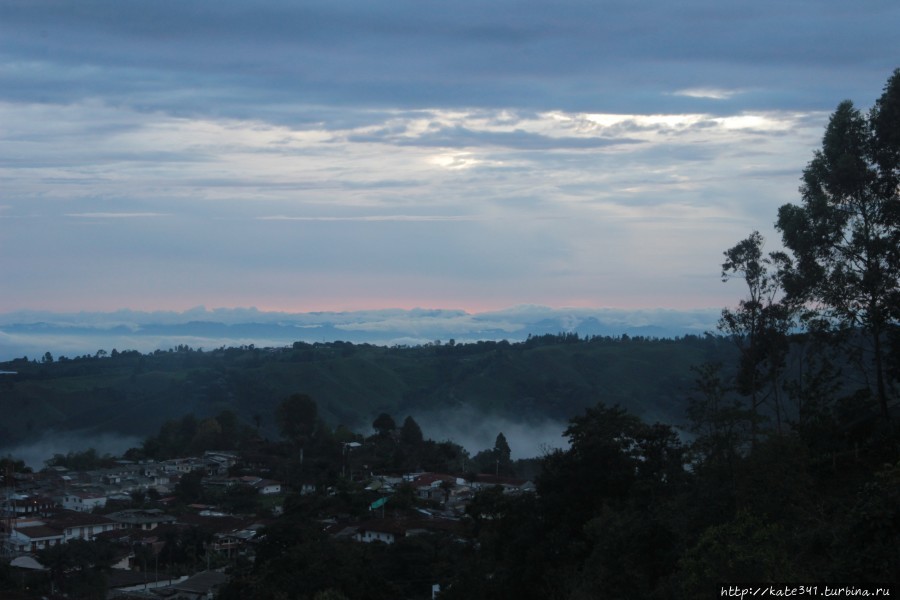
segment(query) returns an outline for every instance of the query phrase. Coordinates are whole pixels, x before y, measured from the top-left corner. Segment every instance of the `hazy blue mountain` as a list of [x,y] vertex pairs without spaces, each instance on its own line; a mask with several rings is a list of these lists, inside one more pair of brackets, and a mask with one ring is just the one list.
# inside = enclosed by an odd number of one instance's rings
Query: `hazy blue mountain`
[[131,349],[146,352],[185,345],[205,349],[236,346],[283,347],[296,341],[315,342],[345,341],[389,346],[426,344],[437,340],[465,342],[498,340],[523,341],[530,335],[577,333],[582,336],[613,336],[674,337],[690,334],[699,335],[714,329],[719,315],[719,309],[700,309],[691,311],[598,309],[555,309],[537,306],[522,306],[498,311],[471,314],[460,310],[428,309],[301,313],[264,312],[253,309],[206,309],[201,307],[182,312],[141,312],[125,310],[107,313],[62,314],[28,311],[0,314],[0,360],[40,356],[49,351],[55,356],[79,356],[100,350]]

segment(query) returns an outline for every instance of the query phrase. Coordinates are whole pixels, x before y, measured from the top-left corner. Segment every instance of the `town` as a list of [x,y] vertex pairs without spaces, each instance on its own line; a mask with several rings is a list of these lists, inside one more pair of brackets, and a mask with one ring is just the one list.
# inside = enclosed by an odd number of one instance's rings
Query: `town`
[[[335,542],[394,544],[398,539],[432,534],[463,542],[468,534],[467,511],[479,490],[508,495],[534,494],[534,481],[512,477],[514,464],[502,433],[498,435],[497,446],[470,459],[465,451],[451,443],[426,440],[411,417],[398,428],[389,415],[380,415],[373,424],[377,432],[367,438],[345,430],[336,433],[315,418],[315,404],[305,395],[294,395],[279,406],[284,436],[297,435],[287,413],[299,407],[312,411],[303,434],[289,441],[273,442],[254,437],[249,427],[233,440],[242,449],[206,450],[196,455],[157,459],[138,456],[156,441],[151,437],[141,449],[132,449],[123,457],[98,457],[92,449],[46,460],[47,466],[34,473],[20,461],[4,459],[2,503],[2,551],[12,576],[26,590],[66,591],[76,597],[210,599],[234,571],[253,564],[258,546],[288,513],[303,512],[303,518]],[[192,415],[167,425],[189,431],[196,424],[192,440],[208,421],[197,424]],[[427,463],[445,468],[438,471],[404,470],[396,467]],[[480,472],[452,468],[466,463]],[[221,422],[229,422],[231,415],[219,415]]]

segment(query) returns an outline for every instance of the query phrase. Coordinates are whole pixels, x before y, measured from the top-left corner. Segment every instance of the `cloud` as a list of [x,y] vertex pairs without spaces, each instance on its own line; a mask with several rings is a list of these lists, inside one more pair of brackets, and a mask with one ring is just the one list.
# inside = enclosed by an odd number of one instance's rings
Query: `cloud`
[[726,100],[731,98],[740,92],[736,90],[730,90],[714,88],[690,88],[673,92],[674,95],[679,96],[683,96],[691,98],[699,98],[717,100]]
[[389,143],[399,145],[450,148],[458,148],[494,146],[523,150],[594,149],[627,144],[641,144],[640,140],[618,137],[557,137],[539,134],[516,129],[509,131],[476,131],[460,125],[452,127],[443,127],[425,132],[418,136],[396,135],[391,132],[378,132],[366,135],[352,135],[347,139],[352,142],[370,142]]
[[129,219],[136,218],[153,218],[171,216],[166,213],[142,212],[89,212],[87,213],[70,213],[65,216],[76,218],[88,218],[111,219],[116,219],[125,218]]
[[8,58],[0,77],[5,95],[20,101],[35,100],[65,103],[103,96],[143,108],[191,116],[215,112],[242,119],[260,111],[282,124],[291,121],[298,98],[311,105],[388,107],[473,106],[530,106],[585,110],[599,102],[621,112],[637,104],[640,112],[657,111],[669,90],[696,89],[775,88],[782,96],[788,88],[808,89],[821,72],[840,68],[850,76],[839,78],[852,96],[890,69],[899,47],[893,29],[899,10],[891,3],[863,3],[850,11],[839,2],[823,2],[813,11],[801,1],[734,6],[698,0],[680,7],[658,0],[634,6],[626,3],[601,4],[572,0],[551,6],[536,2],[495,2],[489,6],[471,1],[414,5],[358,1],[336,4],[267,2],[246,6],[231,3],[127,4],[113,10],[105,3],[53,3],[53,11],[28,3],[6,3],[0,10],[0,51]]
[[472,217],[453,215],[376,215],[341,217],[325,216],[311,217],[276,215],[268,216],[255,217],[259,220],[266,221],[297,221],[320,222],[339,222],[343,221],[356,222],[387,222],[391,221],[400,222],[418,222],[445,221],[452,222],[477,220]]
[[777,207],[797,199],[797,179],[820,139],[829,112],[845,96],[870,106],[900,53],[896,3],[818,3],[814,12],[801,0],[736,5],[706,0],[595,3],[586,0],[429,3],[287,2],[108,3],[0,2],[0,205],[0,277],[5,283],[0,309],[184,308],[200,304],[297,310],[426,305],[461,306],[474,311],[526,302],[552,305],[719,306],[733,297],[715,277],[720,252],[755,229],[770,233]]

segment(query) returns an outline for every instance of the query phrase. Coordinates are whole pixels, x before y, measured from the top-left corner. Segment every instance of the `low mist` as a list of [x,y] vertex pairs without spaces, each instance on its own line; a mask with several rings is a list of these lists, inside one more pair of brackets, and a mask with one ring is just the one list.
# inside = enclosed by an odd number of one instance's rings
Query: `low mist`
[[563,431],[569,426],[567,421],[545,421],[538,423],[515,421],[479,412],[471,407],[460,410],[432,412],[413,416],[422,429],[425,437],[440,441],[449,440],[462,446],[473,456],[480,451],[493,448],[497,435],[503,433],[510,447],[512,460],[539,457],[555,449],[565,449],[569,447],[568,439],[563,436]]
[[109,455],[120,456],[129,448],[139,446],[143,440],[136,436],[126,436],[110,433],[67,432],[63,433],[53,432],[45,432],[39,440],[12,447],[0,447],[0,456],[11,457],[18,460],[22,460],[35,471],[42,469],[47,461],[57,454],[65,455],[71,452],[81,452],[93,447],[99,456]]

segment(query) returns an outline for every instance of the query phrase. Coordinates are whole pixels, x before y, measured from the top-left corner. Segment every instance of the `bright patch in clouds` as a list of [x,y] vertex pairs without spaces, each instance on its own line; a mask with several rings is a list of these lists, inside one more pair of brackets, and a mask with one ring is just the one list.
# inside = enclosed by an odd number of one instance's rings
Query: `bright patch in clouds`
[[794,116],[786,115],[781,116],[777,115],[768,116],[766,115],[740,115],[736,116],[713,119],[716,123],[729,130],[746,129],[774,131],[782,131],[790,129],[793,125],[794,118],[798,118],[802,119],[805,115],[798,115]]
[[727,100],[740,92],[734,90],[730,90],[714,88],[700,88],[693,88],[685,89],[674,92],[674,95],[679,96],[683,96],[691,98],[695,98],[721,100]]

